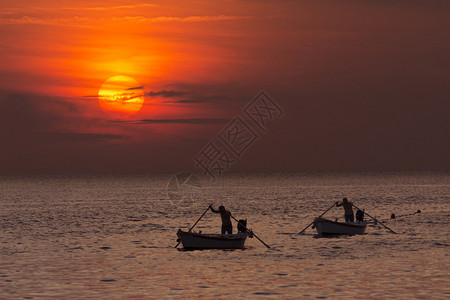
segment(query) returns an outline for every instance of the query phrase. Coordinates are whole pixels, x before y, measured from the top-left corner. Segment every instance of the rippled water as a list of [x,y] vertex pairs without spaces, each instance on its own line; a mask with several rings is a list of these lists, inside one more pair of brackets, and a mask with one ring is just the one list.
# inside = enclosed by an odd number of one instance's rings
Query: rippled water
[[[243,174],[231,175],[216,182],[202,182],[202,187],[195,189],[193,202],[176,207],[168,199],[166,188],[171,175],[132,176],[38,177],[0,177],[0,299],[87,298],[143,299],[154,298],[216,297],[223,298],[356,298],[401,298],[450,299],[449,259],[450,173],[306,174]],[[210,203],[225,205],[238,218],[248,218],[248,226],[272,248],[267,249],[255,239],[248,239],[244,250],[179,251],[175,249],[177,229],[191,226]],[[344,196],[399,233],[394,235],[378,225],[369,227],[365,236],[318,238],[310,227],[303,236],[296,234],[332,204]],[[208,212],[195,229],[205,232],[217,232],[220,227],[220,216]],[[343,217],[342,208],[335,208],[325,215],[330,218]],[[398,216],[413,213],[419,209],[422,213],[389,220],[392,212]]]

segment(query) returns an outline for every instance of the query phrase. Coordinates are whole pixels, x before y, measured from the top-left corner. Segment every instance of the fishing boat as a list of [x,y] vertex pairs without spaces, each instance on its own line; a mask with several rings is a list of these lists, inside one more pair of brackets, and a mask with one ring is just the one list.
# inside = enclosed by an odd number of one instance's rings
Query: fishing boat
[[354,222],[341,222],[333,221],[319,217],[314,220],[314,225],[320,235],[349,235],[364,234],[368,222],[360,222],[362,221]]
[[182,231],[180,228],[176,234],[183,245],[184,249],[190,250],[199,249],[243,249],[248,234],[242,232],[235,234],[209,234],[197,233],[189,231]]

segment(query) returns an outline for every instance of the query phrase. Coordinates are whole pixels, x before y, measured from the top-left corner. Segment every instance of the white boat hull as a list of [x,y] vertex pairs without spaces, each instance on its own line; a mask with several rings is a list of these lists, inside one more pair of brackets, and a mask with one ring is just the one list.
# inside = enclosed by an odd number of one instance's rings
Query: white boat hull
[[366,228],[367,222],[336,222],[329,220],[321,218],[317,218],[314,220],[314,224],[319,234],[324,235],[351,235],[364,234]]
[[189,232],[185,232],[180,229],[177,233],[178,238],[180,239],[184,249],[243,249],[248,234],[243,233],[233,234],[230,235],[226,234],[204,234]]

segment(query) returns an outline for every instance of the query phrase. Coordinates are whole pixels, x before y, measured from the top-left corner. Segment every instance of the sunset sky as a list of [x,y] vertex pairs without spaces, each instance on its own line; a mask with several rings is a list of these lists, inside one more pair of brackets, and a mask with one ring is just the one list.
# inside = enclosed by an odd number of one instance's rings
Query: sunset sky
[[[241,1],[19,1],[0,1],[0,173],[109,173],[198,171],[192,158],[210,141],[263,89],[284,109],[284,115],[270,123],[267,129],[230,169],[236,171],[313,171],[450,170],[450,1],[419,0]],[[99,90],[109,78],[120,75],[131,78],[124,89],[128,102],[144,94],[142,108],[135,114],[115,115],[99,104]]]

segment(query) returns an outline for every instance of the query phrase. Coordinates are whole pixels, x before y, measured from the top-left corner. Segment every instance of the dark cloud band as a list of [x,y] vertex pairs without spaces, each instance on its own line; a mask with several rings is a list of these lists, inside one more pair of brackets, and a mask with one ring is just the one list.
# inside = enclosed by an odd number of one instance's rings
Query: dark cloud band
[[146,92],[146,96],[153,97],[161,97],[165,98],[180,97],[185,95],[188,93],[181,91],[167,90],[163,90],[161,91],[151,91],[147,93]]
[[230,121],[229,119],[213,118],[192,118],[188,119],[146,119],[131,121],[115,120],[110,121],[116,123],[141,124],[225,124]]

